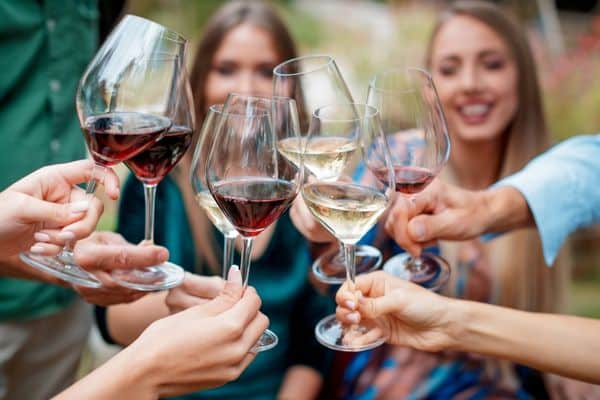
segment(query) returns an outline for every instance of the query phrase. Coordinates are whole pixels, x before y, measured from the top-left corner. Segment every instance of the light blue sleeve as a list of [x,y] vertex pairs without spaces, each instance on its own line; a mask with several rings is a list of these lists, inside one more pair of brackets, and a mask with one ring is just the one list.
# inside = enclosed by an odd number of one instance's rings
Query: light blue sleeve
[[600,222],[600,135],[577,136],[561,143],[529,162],[523,170],[498,182],[494,187],[511,185],[522,193],[526,200],[532,213],[541,238],[546,264],[551,265],[567,236],[578,228]]

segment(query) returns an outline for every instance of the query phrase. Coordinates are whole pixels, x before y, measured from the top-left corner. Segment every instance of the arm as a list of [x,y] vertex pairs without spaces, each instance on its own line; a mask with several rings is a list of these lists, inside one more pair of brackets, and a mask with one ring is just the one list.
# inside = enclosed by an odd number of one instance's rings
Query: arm
[[[473,352],[504,359],[534,367],[541,370],[595,383],[600,383],[600,359],[596,356],[600,351],[600,321],[576,317],[526,312],[482,303],[446,298],[425,289],[382,272],[377,272],[357,277],[356,286],[362,296],[357,301],[357,293],[351,293],[345,283],[336,296],[338,318],[348,323],[356,323],[363,319],[377,324],[378,329],[372,330],[375,335],[387,334],[391,343],[428,351],[456,350]],[[358,343],[368,338],[357,338]]]

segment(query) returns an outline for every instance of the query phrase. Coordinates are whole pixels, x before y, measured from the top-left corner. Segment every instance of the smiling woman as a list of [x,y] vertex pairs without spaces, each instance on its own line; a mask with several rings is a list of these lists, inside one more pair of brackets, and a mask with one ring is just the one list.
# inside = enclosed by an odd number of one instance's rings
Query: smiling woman
[[[431,72],[447,119],[452,145],[451,159],[440,175],[445,180],[472,190],[484,189],[503,177],[515,172],[548,146],[549,140],[535,65],[525,32],[507,12],[490,2],[476,1],[457,1],[441,14],[431,36],[426,55],[426,63]],[[377,399],[391,399],[408,397],[423,398],[489,397],[514,398],[519,393],[536,398],[547,397],[543,375],[505,361],[463,353],[456,354],[430,353],[389,346],[356,360],[346,372],[362,369],[361,374],[346,377],[355,396],[377,393]],[[530,230],[522,230],[485,243],[478,240],[440,244],[441,255],[449,261],[452,268],[451,279],[444,289],[447,295],[530,311],[559,312],[563,307],[569,270],[563,253],[551,269],[545,266],[538,234]]]

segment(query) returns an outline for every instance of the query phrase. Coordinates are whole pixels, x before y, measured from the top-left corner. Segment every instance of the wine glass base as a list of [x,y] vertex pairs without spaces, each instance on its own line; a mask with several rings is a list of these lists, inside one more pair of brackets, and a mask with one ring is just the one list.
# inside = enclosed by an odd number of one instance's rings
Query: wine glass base
[[102,282],[92,274],[84,270],[75,263],[70,257],[48,256],[37,255],[30,252],[21,252],[20,259],[27,264],[39,270],[68,282],[81,286],[93,288],[98,288],[102,286]]
[[450,267],[447,261],[440,257],[432,254],[427,253],[421,254],[422,266],[417,270],[411,265],[412,256],[407,253],[402,253],[390,258],[384,265],[383,270],[396,277],[412,282],[432,291],[436,291],[444,285],[448,280],[450,276]]
[[112,278],[120,285],[132,289],[143,291],[160,291],[170,289],[180,285],[184,279],[185,271],[179,266],[169,262],[166,262],[162,264],[149,267],[134,269],[123,269],[113,270],[111,273]]
[[336,315],[330,315],[319,321],[315,328],[315,335],[318,341],[324,346],[334,350],[348,352],[358,352],[373,349],[385,343],[387,337],[379,337],[366,343],[357,344],[353,344],[346,337],[350,330],[355,330],[355,334],[359,337],[370,333],[370,328],[361,325],[355,326],[350,326],[344,325],[337,320]]
[[261,336],[256,344],[251,350],[252,352],[256,353],[272,349],[278,344],[278,338],[276,334],[270,330],[266,329]]
[[[312,268],[314,274],[319,281],[330,284],[343,284],[347,278],[344,256],[340,253],[338,247],[327,252],[320,257],[313,263]],[[381,266],[382,260],[382,254],[377,248],[367,245],[358,245],[356,248],[355,258],[356,264],[356,275],[367,273],[376,270]]]

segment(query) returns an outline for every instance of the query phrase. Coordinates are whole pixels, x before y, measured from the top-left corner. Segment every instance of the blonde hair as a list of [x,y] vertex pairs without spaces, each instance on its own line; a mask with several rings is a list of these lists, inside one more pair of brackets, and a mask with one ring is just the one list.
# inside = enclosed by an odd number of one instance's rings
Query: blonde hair
[[[483,23],[501,37],[511,51],[515,61],[518,73],[517,89],[519,106],[512,120],[503,134],[501,164],[497,180],[518,171],[532,158],[547,149],[550,141],[542,105],[540,88],[534,60],[526,35],[516,21],[495,5],[480,1],[459,1],[451,5],[449,9],[441,14],[430,39],[426,59],[427,64],[431,65],[431,55],[434,41],[444,23],[455,16],[467,16]],[[563,250],[551,268],[546,267],[539,237],[536,230],[528,229],[511,233],[484,244],[484,253],[493,265],[493,286],[492,301],[497,304],[524,310],[542,312],[562,312],[566,306],[570,267],[568,249]],[[456,260],[458,244],[444,243],[441,250],[451,263]],[[444,174],[448,180],[461,185],[452,174],[452,165],[448,165]]]

